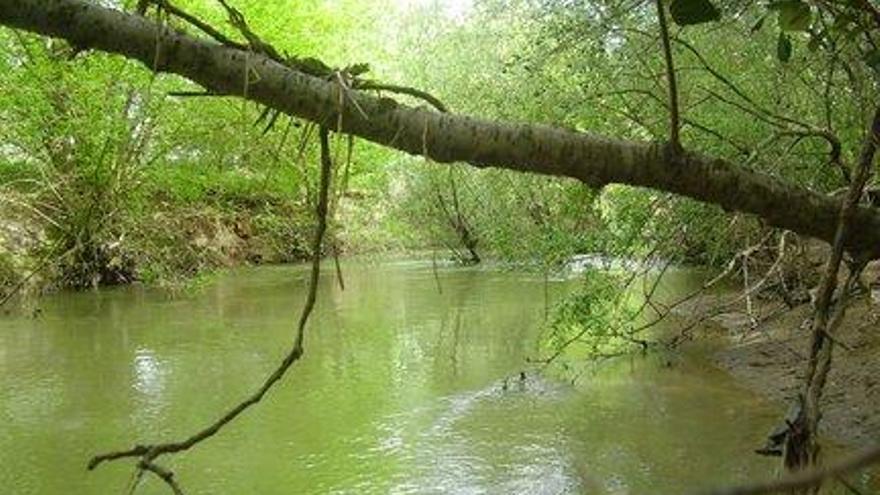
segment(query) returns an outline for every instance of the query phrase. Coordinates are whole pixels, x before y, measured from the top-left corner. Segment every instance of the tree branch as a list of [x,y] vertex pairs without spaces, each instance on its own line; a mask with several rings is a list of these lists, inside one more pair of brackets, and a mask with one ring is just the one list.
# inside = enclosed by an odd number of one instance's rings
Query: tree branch
[[418,89],[405,86],[389,84],[384,84],[371,81],[364,81],[356,86],[357,89],[366,90],[382,90],[394,93],[407,95],[424,100],[430,104],[439,111],[443,113],[449,112],[447,108],[440,100],[429,93]]
[[[496,122],[408,106],[358,90],[347,91],[347,104],[339,105],[339,82],[314,77],[257,53],[248,53],[170,30],[142,17],[108,9],[84,0],[0,0],[0,24],[66,39],[75,45],[115,53],[143,62],[148,68],[182,75],[210,90],[222,94],[244,96],[243,66],[259,74],[259,80],[249,84],[247,98],[293,116],[322,124],[343,119],[340,131],[413,154],[424,155],[439,163],[462,161],[481,166],[496,166],[521,171],[574,178],[594,187],[620,183],[663,190],[718,205],[726,209],[759,215],[770,225],[833,242],[840,203],[821,194],[745,168],[732,162],[686,150],[673,159],[666,146],[642,141],[629,141],[535,124],[529,125]],[[880,258],[880,211],[859,205],[854,214],[852,234],[846,238],[847,250]]]
[[670,38],[667,24],[665,11],[662,0],[655,0],[660,31],[667,76],[667,81],[669,97],[670,137],[670,144],[676,153],[681,152],[679,111],[678,94],[675,69],[670,43]]
[[155,4],[158,8],[163,9],[167,12],[181,19],[197,28],[218,42],[224,45],[244,50],[247,50],[248,47],[229,38],[224,35],[216,29],[192,15],[174,6],[167,0],[147,0],[147,2]]
[[93,470],[104,462],[125,458],[140,457],[139,467],[155,473],[179,493],[179,488],[172,478],[172,474],[152,462],[161,455],[175,453],[187,450],[213,436],[225,426],[250,407],[258,403],[265,395],[304,354],[303,344],[306,325],[316,302],[317,288],[320,271],[320,262],[324,235],[326,231],[329,191],[332,164],[330,155],[329,136],[329,129],[323,125],[320,130],[321,159],[320,188],[316,211],[317,222],[312,247],[312,267],[308,295],[298,323],[296,334],[292,347],[280,364],[269,376],[256,392],[230,410],[215,422],[182,441],[151,445],[138,445],[129,450],[121,451],[95,456],[88,464],[88,469]]

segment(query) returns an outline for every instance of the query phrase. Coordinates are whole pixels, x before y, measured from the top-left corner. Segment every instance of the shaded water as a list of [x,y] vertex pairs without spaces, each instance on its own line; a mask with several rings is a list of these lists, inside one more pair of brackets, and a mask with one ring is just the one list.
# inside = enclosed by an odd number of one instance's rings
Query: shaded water
[[[723,374],[695,359],[667,368],[657,358],[620,360],[584,377],[576,387],[531,373],[519,380],[526,358],[533,356],[546,296],[552,302],[571,285],[552,281],[547,292],[542,277],[480,268],[441,268],[439,294],[430,263],[390,262],[376,265],[350,262],[345,264],[346,290],[341,292],[331,272],[322,276],[317,309],[308,332],[305,357],[265,401],[194,451],[162,460],[176,472],[187,494],[242,493],[452,493],[456,494],[673,493],[771,475],[775,463],[750,454],[776,417],[777,409],[743,390]],[[42,301],[39,318],[4,317],[0,323],[0,492],[20,494],[122,494],[132,472],[131,462],[114,462],[89,473],[84,466],[92,454],[147,442],[179,439],[204,426],[258,385],[286,352],[305,291],[307,274],[305,267],[269,267],[233,271],[196,296],[174,299],[138,288],[50,296]],[[693,283],[685,272],[672,275],[669,290],[684,293]],[[137,493],[168,493],[164,486],[149,478]]]

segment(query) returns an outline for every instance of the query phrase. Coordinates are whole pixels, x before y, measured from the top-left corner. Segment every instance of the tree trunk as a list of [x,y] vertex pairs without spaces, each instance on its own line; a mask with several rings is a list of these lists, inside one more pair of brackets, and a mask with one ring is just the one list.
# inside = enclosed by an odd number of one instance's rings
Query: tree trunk
[[[393,100],[358,91],[349,91],[340,109],[340,91],[346,91],[336,82],[313,77],[285,66],[259,54],[235,49],[162,27],[143,17],[105,8],[84,0],[0,0],[0,24],[65,39],[79,48],[107,51],[140,61],[153,71],[179,74],[219,94],[241,96],[291,115],[318,123],[335,125],[341,116],[341,131],[413,154],[425,155],[440,163],[462,161],[478,166],[495,166],[521,171],[574,178],[595,187],[617,182],[672,192],[734,210],[758,215],[771,225],[832,242],[840,207],[839,202],[818,193],[745,168],[725,160],[687,151],[672,154],[666,145],[637,141],[626,141],[542,125],[499,122],[405,106]],[[852,233],[846,238],[846,250],[880,258],[880,212],[860,205],[853,214]],[[246,69],[252,75],[246,89],[243,81]]]
[[[827,262],[816,300],[811,329],[811,343],[803,390],[799,397],[802,407],[797,417],[789,426],[789,432],[785,446],[784,465],[791,470],[800,470],[818,463],[819,451],[818,436],[821,417],[821,403],[825,386],[831,367],[835,332],[845,316],[850,292],[866,260],[852,260],[849,264],[850,272],[844,284],[838,288],[838,275],[843,257],[843,248],[846,238],[853,234],[851,217],[873,172],[874,159],[880,139],[880,107],[869,124],[854,178],[843,201],[840,216],[836,224],[836,232],[831,255]],[[818,493],[818,486],[802,491],[802,493]]]

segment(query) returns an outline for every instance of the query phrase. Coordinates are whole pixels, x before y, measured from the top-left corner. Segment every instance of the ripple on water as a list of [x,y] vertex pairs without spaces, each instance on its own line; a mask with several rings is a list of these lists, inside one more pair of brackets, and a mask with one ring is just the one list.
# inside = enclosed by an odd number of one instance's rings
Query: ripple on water
[[518,433],[508,449],[498,456],[497,443],[503,440],[505,425],[498,422],[501,414],[526,414],[535,407],[548,409],[566,398],[564,386],[531,373],[521,382],[518,375],[494,381],[482,389],[464,391],[435,399],[429,406],[386,416],[378,422],[377,429],[381,432],[372,452],[399,459],[409,468],[406,475],[398,478],[389,493],[399,494],[539,494],[555,494],[576,493],[581,485],[562,439],[548,440],[545,433],[523,430]]

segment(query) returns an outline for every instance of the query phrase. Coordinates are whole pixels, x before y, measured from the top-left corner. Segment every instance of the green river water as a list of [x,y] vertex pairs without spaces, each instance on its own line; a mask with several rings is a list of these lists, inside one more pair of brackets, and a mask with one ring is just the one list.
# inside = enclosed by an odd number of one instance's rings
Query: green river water
[[[323,273],[316,310],[308,330],[305,357],[263,402],[195,450],[161,460],[176,473],[187,494],[332,494],[459,494],[673,494],[771,475],[777,462],[750,454],[776,419],[780,409],[737,386],[730,378],[698,359],[683,359],[670,368],[658,357],[623,359],[605,365],[573,385],[534,374],[525,359],[534,355],[546,300],[554,301],[571,286],[571,282],[551,281],[547,287],[541,276],[484,268],[440,268],[440,294],[430,262],[396,261],[377,263],[344,261],[346,289],[340,290],[331,271]],[[52,295],[41,300],[39,317],[4,316],[0,323],[0,494],[123,494],[133,470],[131,461],[116,461],[89,473],[84,467],[93,454],[141,443],[179,439],[202,427],[257,387],[286,352],[306,289],[307,270],[303,265],[241,269],[224,275],[196,295],[175,298],[139,287]],[[683,293],[697,281],[683,271],[670,276],[666,292]],[[164,485],[147,477],[137,494],[170,493]],[[509,376],[516,377],[506,391],[501,384]],[[529,371],[524,384],[517,379],[520,370]]]

